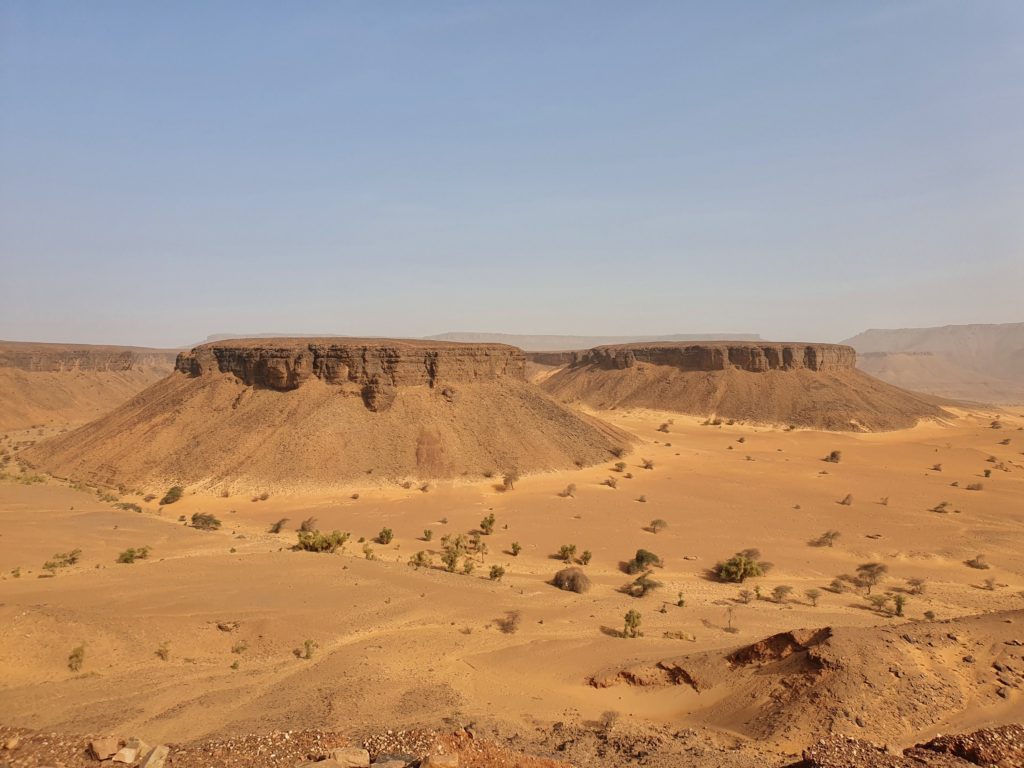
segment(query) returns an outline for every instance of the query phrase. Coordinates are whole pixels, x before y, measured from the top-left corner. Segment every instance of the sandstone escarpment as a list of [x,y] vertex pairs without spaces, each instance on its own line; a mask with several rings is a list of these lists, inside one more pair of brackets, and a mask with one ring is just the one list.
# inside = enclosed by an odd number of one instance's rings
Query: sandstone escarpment
[[761,342],[749,343],[692,343],[632,344],[600,347],[575,353],[571,365],[593,365],[609,369],[625,369],[644,363],[669,366],[688,372],[715,371],[735,369],[751,372],[804,370],[817,371],[838,371],[855,369],[856,353],[852,347],[833,344],[806,344]]
[[41,372],[70,372],[75,371],[116,372],[129,371],[142,366],[163,367],[166,374],[174,363],[175,352],[167,350],[97,345],[82,345],[10,342],[0,341],[0,368],[7,368],[36,373]]
[[597,408],[640,407],[697,415],[794,426],[843,430],[883,430],[913,426],[920,418],[941,416],[944,412],[928,398],[887,385],[857,370],[855,350],[845,345],[760,342],[711,342],[707,343],[662,343],[604,346],[572,353],[566,365],[538,382],[545,391],[566,402],[578,401]]
[[34,446],[25,457],[57,475],[114,484],[125,483],[159,487],[168,483],[219,488],[314,488],[409,479],[476,478],[513,469],[523,472],[561,469],[598,463],[631,443],[632,438],[602,422],[564,407],[525,380],[523,352],[503,345],[356,339],[257,339],[206,344],[179,356],[175,372],[103,419]]
[[524,378],[525,357],[520,349],[500,344],[461,344],[411,340],[318,339],[257,339],[220,342],[202,345],[177,357],[176,370],[196,377],[215,371],[232,374],[248,385],[284,391],[297,388],[313,377],[331,384],[353,383],[362,386],[374,384],[391,387],[426,385],[432,387],[441,385],[494,380],[500,377]]

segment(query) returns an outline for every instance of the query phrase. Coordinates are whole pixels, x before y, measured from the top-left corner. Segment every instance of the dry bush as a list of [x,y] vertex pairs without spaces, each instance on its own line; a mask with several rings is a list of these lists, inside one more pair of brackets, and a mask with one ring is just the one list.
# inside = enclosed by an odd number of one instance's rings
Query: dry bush
[[293,549],[321,553],[333,553],[344,547],[351,534],[347,532],[343,533],[336,530],[328,534],[317,531],[298,531],[298,541]]
[[316,530],[317,519],[314,517],[309,517],[302,521],[298,530],[301,532],[312,532]]
[[283,526],[290,520],[287,518],[281,518],[270,526],[268,532],[274,534],[278,534],[282,532]]
[[590,590],[591,584],[589,577],[580,568],[574,567],[559,570],[553,577],[552,584],[560,589],[567,591],[571,591],[582,594]]
[[984,554],[978,554],[975,558],[965,561],[965,564],[969,567],[981,570],[988,570],[991,566],[987,562]]
[[216,530],[220,528],[222,524],[220,520],[215,516],[209,513],[194,513],[191,517],[191,525],[195,528],[202,530]]

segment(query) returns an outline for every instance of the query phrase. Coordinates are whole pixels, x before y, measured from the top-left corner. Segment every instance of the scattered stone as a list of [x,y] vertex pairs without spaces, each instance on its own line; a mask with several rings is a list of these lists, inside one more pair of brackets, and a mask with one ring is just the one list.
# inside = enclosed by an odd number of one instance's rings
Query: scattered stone
[[418,759],[414,756],[405,754],[378,754],[371,765],[381,768],[405,768],[416,763]]
[[20,743],[20,738],[17,736],[13,736],[7,740],[4,744],[4,749],[10,751],[16,750]]
[[139,756],[139,750],[136,748],[127,746],[122,748],[113,756],[112,760],[117,763],[134,764],[137,760]]

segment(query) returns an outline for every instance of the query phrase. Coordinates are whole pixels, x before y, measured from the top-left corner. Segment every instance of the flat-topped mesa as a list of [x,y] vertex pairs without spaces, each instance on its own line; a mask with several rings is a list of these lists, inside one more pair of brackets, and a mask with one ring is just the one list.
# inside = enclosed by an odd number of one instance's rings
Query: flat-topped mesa
[[704,343],[645,343],[597,347],[576,353],[572,365],[593,364],[606,369],[626,369],[641,363],[670,366],[686,372],[713,371],[736,369],[750,372],[783,371],[791,370],[830,371],[854,370],[856,361],[856,351],[851,347],[837,344],[749,342],[708,342]]
[[507,377],[525,379],[525,358],[521,349],[501,344],[464,344],[434,341],[375,339],[332,339],[260,339],[234,340],[204,344],[178,356],[176,370],[195,377],[216,372],[232,374],[248,385],[282,391],[295,389],[314,376],[330,384],[352,383],[361,386],[390,387],[468,383]]
[[0,342],[0,368],[9,368],[32,372],[58,372],[77,371],[118,372],[129,371],[140,365],[169,365],[173,358],[173,353],[165,350],[99,345],[84,345],[14,342]]

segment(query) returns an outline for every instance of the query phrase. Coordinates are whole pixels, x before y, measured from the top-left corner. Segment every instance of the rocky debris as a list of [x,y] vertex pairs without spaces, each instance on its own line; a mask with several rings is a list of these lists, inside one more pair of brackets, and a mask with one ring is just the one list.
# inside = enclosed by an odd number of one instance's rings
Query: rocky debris
[[459,768],[459,756],[456,754],[438,754],[436,755],[429,755],[420,762],[420,768]]
[[1024,725],[1014,724],[996,728],[984,729],[967,734],[939,737],[905,752],[917,759],[924,750],[936,753],[952,755],[976,765],[993,766],[1000,768],[1019,768],[1024,765]]
[[[525,379],[525,357],[521,350],[502,344],[462,344],[434,341],[377,339],[297,339],[275,338],[224,341],[202,345],[178,356],[176,370],[192,376],[200,376],[212,373],[231,373],[248,385],[284,391],[296,388],[314,377],[331,384],[351,383],[363,387],[374,384],[370,391],[375,399],[389,387],[445,384],[478,381],[508,376]],[[364,388],[364,399],[369,399]]]
[[146,756],[141,764],[141,768],[164,768],[167,763],[170,751],[168,746],[160,745],[153,748]]

